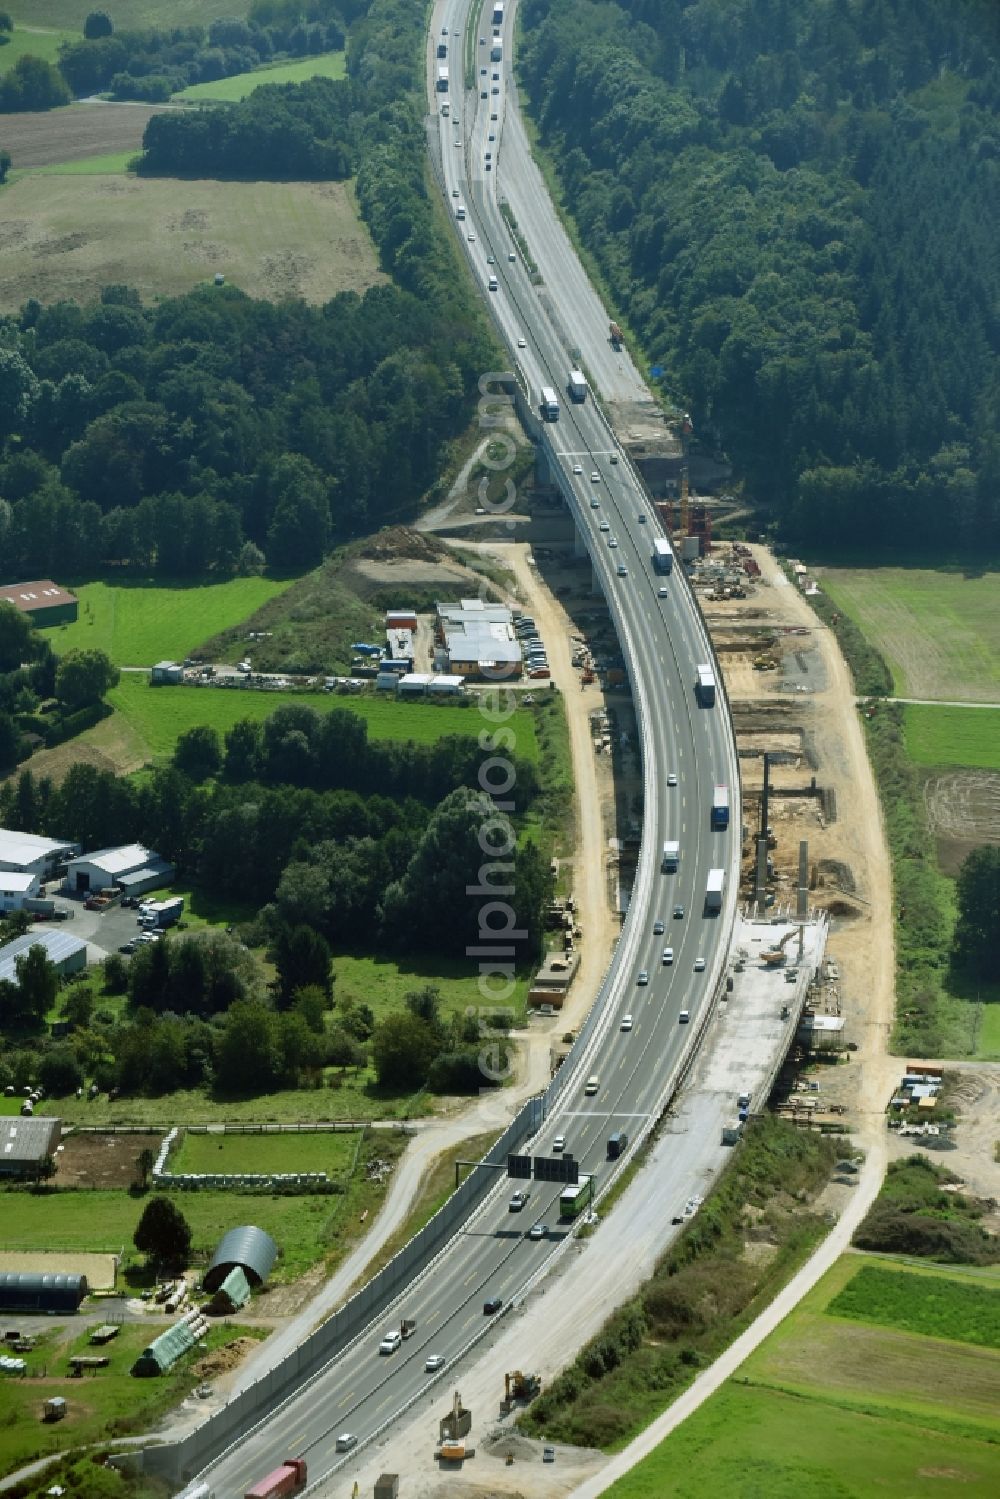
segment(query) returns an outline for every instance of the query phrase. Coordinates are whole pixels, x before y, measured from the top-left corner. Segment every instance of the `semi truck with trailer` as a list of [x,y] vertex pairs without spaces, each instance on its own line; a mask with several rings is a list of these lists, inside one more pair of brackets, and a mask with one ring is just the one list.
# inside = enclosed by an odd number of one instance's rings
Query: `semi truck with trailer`
[[245,1499],[280,1499],[305,1487],[307,1482],[307,1467],[305,1459],[300,1457],[287,1460],[245,1492]]
[[503,0],[494,0],[492,11],[492,25],[495,27],[502,27],[504,19],[504,5]]
[[715,705],[716,687],[714,672],[711,666],[707,664],[701,664],[697,667],[696,690],[696,696],[701,705],[706,707]]
[[705,909],[708,913],[721,911],[725,874],[724,868],[709,869],[706,884]]
[[447,66],[439,66],[437,73],[437,92],[447,92],[449,88],[449,75]]
[[490,53],[490,60],[497,63],[502,62],[503,56],[503,50],[502,39],[495,37],[492,43]]
[[679,865],[680,843],[676,840],[666,840],[663,845],[661,864],[662,869],[666,872],[675,871]]
[[728,786],[716,784],[714,788],[711,810],[711,826],[713,830],[723,830],[729,827],[729,790]]
[[574,402],[581,403],[586,400],[587,390],[587,382],[585,377],[579,369],[574,368],[569,371],[567,388],[570,396]]
[[652,558],[654,570],[657,574],[667,575],[671,574],[673,567],[673,552],[669,541],[664,538],[656,538],[653,542]]
[[549,422],[558,421],[560,411],[558,399],[554,389],[546,386],[541,388],[540,408],[543,419]]

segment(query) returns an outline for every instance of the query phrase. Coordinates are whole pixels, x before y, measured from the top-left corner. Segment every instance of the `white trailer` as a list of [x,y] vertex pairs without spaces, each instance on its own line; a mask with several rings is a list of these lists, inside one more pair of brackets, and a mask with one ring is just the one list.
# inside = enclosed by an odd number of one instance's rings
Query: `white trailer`
[[711,912],[721,911],[725,874],[725,870],[721,868],[709,869],[706,885],[705,910]]

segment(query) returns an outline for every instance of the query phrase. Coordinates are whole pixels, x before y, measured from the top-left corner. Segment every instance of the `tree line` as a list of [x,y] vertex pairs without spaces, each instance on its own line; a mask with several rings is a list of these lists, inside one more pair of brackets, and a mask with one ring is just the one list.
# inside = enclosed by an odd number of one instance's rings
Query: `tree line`
[[28,752],[28,734],[49,745],[60,743],[94,722],[107,711],[102,705],[103,696],[119,681],[119,674],[104,652],[97,649],[72,649],[57,659],[48,641],[33,627],[30,617],[6,601],[0,601],[0,776],[8,774]]
[[693,414],[696,428],[726,448],[750,492],[799,541],[826,545],[905,546],[911,554],[996,546],[1000,539],[1000,466],[997,304],[1000,282],[993,227],[1000,209],[996,159],[1000,149],[1000,11],[987,0],[943,7],[934,0],[739,0],[721,7],[675,0],[525,0],[525,77],[568,204],[619,305],[654,362],[666,367],[665,391]]

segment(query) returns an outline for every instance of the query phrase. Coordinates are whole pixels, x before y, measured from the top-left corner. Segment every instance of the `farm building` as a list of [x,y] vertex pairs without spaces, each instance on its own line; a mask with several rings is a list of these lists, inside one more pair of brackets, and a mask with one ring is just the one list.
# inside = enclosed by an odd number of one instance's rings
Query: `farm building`
[[67,865],[67,881],[70,889],[78,893],[87,893],[106,889],[120,882],[122,878],[163,863],[159,855],[139,844],[132,844],[97,851],[71,859]]
[[131,1375],[138,1377],[156,1376],[168,1371],[180,1356],[194,1346],[197,1339],[191,1323],[182,1321],[171,1326],[145,1348],[131,1368]]
[[0,1271],[0,1310],[25,1313],[76,1313],[89,1291],[87,1280],[83,1274],[64,1274]]
[[228,1315],[241,1308],[251,1299],[251,1288],[244,1271],[237,1265],[225,1278],[214,1295],[208,1309],[215,1315]]
[[119,877],[115,882],[126,896],[138,896],[157,889],[161,889],[171,884],[176,874],[175,866],[162,860],[157,860],[133,872]]
[[16,959],[24,955],[32,946],[41,946],[61,977],[80,971],[86,966],[86,943],[64,931],[47,930],[28,933],[9,942],[0,947],[0,981],[16,982]]
[[417,627],[417,619],[416,610],[402,608],[387,611],[385,615],[385,626],[387,633],[397,630],[405,630],[415,632]]
[[183,666],[176,662],[166,660],[155,664],[151,669],[150,685],[173,685],[182,684],[184,679]]
[[224,1282],[234,1268],[240,1268],[244,1273],[250,1286],[257,1290],[266,1280],[277,1256],[277,1246],[271,1236],[257,1226],[245,1225],[228,1230],[218,1246],[203,1279],[203,1288],[213,1294]]
[[42,886],[38,873],[19,873],[11,871],[0,871],[0,911],[9,912],[22,909],[25,901],[37,897]]
[[498,680],[521,675],[522,651],[514,632],[511,611],[504,606],[479,599],[464,599],[457,603],[437,603],[436,610],[437,659],[447,674]]
[[42,580],[18,584],[0,586],[0,602],[7,602],[20,612],[29,615],[37,629],[76,621],[78,614],[78,601],[76,597],[50,580]]
[[61,1135],[61,1123],[59,1119],[43,1117],[1,1117],[0,1122],[0,1177],[35,1178],[46,1157],[54,1157]]
[[12,830],[0,829],[0,871],[37,874],[43,879],[50,877],[61,863],[79,852],[79,844],[56,840]]

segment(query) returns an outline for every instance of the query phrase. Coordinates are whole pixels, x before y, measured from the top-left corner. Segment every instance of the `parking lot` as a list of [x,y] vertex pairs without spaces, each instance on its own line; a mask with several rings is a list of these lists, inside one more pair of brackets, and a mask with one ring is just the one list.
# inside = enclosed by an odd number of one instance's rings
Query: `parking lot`
[[[135,908],[113,905],[103,911],[86,910],[83,896],[71,896],[51,891],[49,897],[54,900],[57,908],[68,912],[67,919],[57,922],[39,922],[38,929],[63,929],[88,944],[88,963],[100,963],[108,953],[117,951],[123,944],[134,939],[141,929],[138,923],[138,912]],[[145,899],[158,898],[155,893]]]

